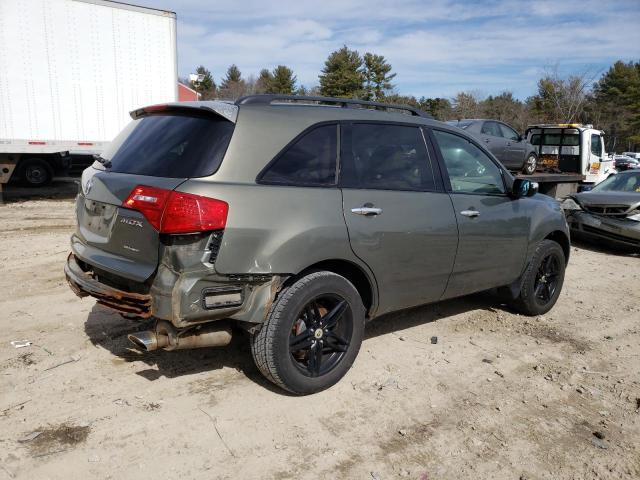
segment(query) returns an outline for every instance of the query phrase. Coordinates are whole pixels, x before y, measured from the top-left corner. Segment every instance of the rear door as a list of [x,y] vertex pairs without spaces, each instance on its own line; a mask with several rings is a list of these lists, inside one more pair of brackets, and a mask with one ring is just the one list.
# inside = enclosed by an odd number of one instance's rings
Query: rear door
[[502,162],[504,166],[512,170],[518,170],[523,166],[526,152],[526,142],[522,140],[519,134],[510,127],[502,123],[499,123],[499,127],[506,141],[504,159]]
[[[165,111],[146,115],[131,122],[108,147],[101,159],[83,173],[81,191],[77,198],[77,231],[72,237],[72,251],[82,260],[102,270],[140,282],[149,278],[156,269],[158,263],[159,237],[158,228],[159,218],[154,220],[126,206],[125,202],[138,186],[151,187],[148,191],[161,193],[173,190],[188,178],[208,176],[217,169],[225,152],[234,128],[234,123],[213,113],[183,111]],[[153,195],[145,193],[147,201],[153,201]]]
[[455,216],[450,199],[442,189],[437,167],[427,149],[422,130],[416,126],[376,123],[354,123],[343,126],[340,183],[343,195],[343,209],[352,249],[374,272],[379,287],[380,313],[439,300],[443,293],[452,270],[457,244],[457,229]]
[[444,297],[449,298],[509,284],[519,277],[524,265],[530,221],[530,217],[525,199],[514,200],[507,195],[501,169],[487,154],[467,139],[448,131],[432,129],[432,137],[442,165],[448,177],[444,179],[450,194],[458,224],[459,236],[458,249],[452,274]]
[[503,136],[498,123],[494,121],[484,121],[481,130],[481,135],[486,147],[499,161],[503,162],[506,158],[506,140]]

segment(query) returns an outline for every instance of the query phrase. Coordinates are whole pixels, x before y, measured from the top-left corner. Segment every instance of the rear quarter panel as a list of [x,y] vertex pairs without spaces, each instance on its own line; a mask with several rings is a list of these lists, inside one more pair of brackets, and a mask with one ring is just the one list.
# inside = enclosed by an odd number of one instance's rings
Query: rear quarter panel
[[186,192],[213,197],[226,201],[229,205],[229,212],[220,250],[215,263],[216,272],[223,274],[252,273],[259,274],[296,274],[313,264],[325,260],[336,259],[347,260],[360,266],[372,276],[366,267],[352,252],[342,211],[342,194],[338,188],[291,187],[253,184],[237,184],[192,180],[184,183],[178,189]]

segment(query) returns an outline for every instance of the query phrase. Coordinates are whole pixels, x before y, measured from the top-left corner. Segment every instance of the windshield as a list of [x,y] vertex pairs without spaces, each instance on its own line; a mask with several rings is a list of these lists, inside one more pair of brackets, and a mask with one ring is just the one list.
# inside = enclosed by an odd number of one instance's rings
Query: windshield
[[629,173],[622,173],[610,176],[602,182],[594,187],[591,191],[608,191],[631,192],[636,192],[640,193],[640,172],[631,172]]
[[458,128],[465,129],[470,126],[473,122],[472,120],[460,120],[458,121],[456,120],[446,121],[447,124],[458,127]]
[[102,162],[109,171],[121,173],[177,178],[203,177],[213,174],[219,168],[234,130],[234,124],[225,119],[207,114],[185,114],[176,112],[169,114],[159,114],[149,115],[130,122],[105,150],[101,156],[110,163]]

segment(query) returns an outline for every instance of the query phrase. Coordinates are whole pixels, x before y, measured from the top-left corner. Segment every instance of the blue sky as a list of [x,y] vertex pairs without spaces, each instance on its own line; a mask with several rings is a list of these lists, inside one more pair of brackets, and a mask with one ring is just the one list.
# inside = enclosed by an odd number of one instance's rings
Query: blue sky
[[275,2],[240,0],[230,2],[195,0],[132,0],[137,4],[175,11],[178,16],[178,59],[180,76],[186,76],[202,63],[210,70],[218,83],[231,63],[237,64],[245,77],[282,63],[293,69],[300,83],[310,87],[318,84],[318,75],[329,53],[345,44],[361,53],[368,51],[384,55],[398,74],[394,81],[398,93],[432,97],[450,97],[461,91],[472,91],[482,96],[509,90],[522,99],[534,92],[537,79],[545,72],[556,67],[562,75],[587,72],[594,76],[605,71],[616,59],[640,61],[640,0],[527,1],[499,0],[482,2],[446,0],[423,1],[327,0],[320,2],[301,0],[283,0]]

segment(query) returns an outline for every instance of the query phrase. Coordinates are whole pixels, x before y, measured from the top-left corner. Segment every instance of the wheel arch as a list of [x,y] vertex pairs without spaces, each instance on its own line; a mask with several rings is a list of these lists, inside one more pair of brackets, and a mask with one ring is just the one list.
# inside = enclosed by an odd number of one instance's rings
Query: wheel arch
[[558,230],[554,230],[544,238],[550,240],[557,242],[562,248],[565,256],[565,265],[568,264],[570,253],[570,240],[566,233],[562,231]]
[[329,259],[320,261],[308,266],[298,273],[295,278],[298,278],[312,271],[322,270],[329,271],[342,276],[352,283],[360,295],[368,317],[372,318],[377,307],[378,301],[377,287],[375,281],[369,273],[359,265],[353,262],[342,259]]

